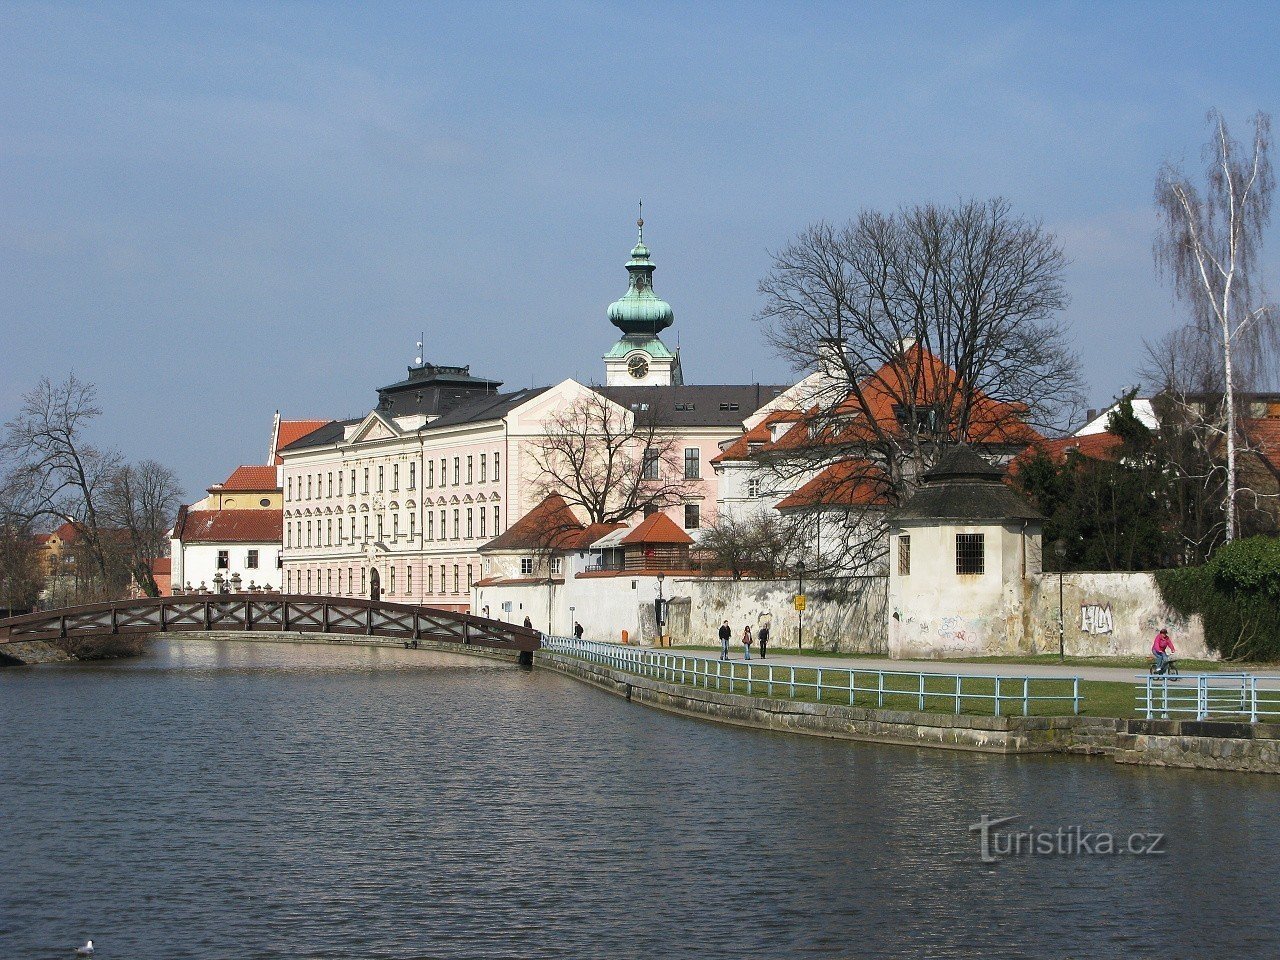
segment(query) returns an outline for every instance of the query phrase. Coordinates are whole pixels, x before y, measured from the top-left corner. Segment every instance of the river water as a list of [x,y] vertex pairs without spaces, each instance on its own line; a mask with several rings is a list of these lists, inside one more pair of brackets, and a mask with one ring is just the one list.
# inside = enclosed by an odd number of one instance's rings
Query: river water
[[[101,958],[859,957],[1268,957],[1280,954],[1280,927],[1272,901],[1280,864],[1280,782],[1273,778],[1123,767],[1104,760],[999,757],[771,734],[684,719],[627,703],[555,674],[424,652],[241,642],[157,641],[147,657],[129,662],[0,670],[0,958],[62,957],[92,936]],[[984,864],[972,825],[983,815],[1020,817],[1013,826],[1166,833],[1162,856],[1012,855]]]

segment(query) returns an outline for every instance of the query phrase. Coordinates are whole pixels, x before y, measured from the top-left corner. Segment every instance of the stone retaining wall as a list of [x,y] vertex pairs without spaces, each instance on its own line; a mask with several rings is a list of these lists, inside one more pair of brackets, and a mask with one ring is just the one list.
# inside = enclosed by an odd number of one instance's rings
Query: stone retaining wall
[[1280,774],[1280,725],[1189,721],[1152,721],[1086,716],[1048,717],[990,717],[893,711],[824,704],[716,692],[627,673],[560,654],[538,652],[534,665],[544,666],[636,703],[700,719],[760,729],[893,744],[1011,754],[1056,753],[1111,756],[1119,763]]

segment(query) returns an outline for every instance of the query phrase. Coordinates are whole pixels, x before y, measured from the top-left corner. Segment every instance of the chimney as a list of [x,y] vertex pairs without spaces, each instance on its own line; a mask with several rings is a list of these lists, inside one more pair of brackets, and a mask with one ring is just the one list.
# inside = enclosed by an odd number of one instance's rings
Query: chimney
[[846,346],[843,341],[835,338],[824,338],[818,346],[818,370],[828,378],[835,380],[844,380],[848,378],[846,355]]

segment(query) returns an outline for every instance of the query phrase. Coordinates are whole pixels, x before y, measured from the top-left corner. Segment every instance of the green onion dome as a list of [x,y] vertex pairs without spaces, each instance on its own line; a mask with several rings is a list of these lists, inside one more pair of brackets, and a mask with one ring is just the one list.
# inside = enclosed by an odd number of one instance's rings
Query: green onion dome
[[643,240],[643,218],[637,222],[640,237],[631,252],[631,258],[625,266],[630,276],[628,289],[624,296],[610,305],[607,314],[609,321],[626,334],[655,334],[672,325],[674,316],[671,306],[653,293],[652,276],[656,266],[649,260],[649,251]]

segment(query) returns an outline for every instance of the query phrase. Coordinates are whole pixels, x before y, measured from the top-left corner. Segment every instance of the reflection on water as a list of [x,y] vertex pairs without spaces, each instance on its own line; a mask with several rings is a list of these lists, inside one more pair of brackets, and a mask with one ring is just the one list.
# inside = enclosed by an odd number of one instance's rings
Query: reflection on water
[[[1268,778],[1144,769],[1070,758],[1008,758],[773,735],[687,720],[626,703],[551,673],[421,651],[186,641],[157,644],[146,659],[108,664],[0,671],[0,808],[0,957],[62,956],[91,936],[103,958],[752,957],[1196,957],[1272,955],[1279,931],[1266,891],[1280,864],[1274,816],[1280,785]],[[1025,825],[1168,832],[1168,855],[1158,858],[1019,858],[985,866],[967,826],[983,815],[1020,814]]]

